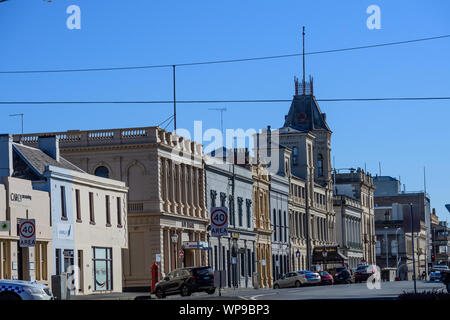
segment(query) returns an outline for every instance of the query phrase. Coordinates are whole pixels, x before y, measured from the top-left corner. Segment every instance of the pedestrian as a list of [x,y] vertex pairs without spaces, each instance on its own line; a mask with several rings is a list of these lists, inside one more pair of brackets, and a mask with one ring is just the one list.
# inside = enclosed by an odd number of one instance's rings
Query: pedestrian
[[422,273],[422,280],[426,280],[426,273],[424,270]]

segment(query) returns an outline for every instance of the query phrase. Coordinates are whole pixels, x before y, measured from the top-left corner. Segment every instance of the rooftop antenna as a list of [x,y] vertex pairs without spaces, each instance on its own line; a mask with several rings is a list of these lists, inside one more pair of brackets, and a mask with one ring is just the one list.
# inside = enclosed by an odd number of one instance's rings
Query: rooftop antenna
[[379,175],[381,178],[381,162],[379,162]]
[[224,136],[223,125],[223,112],[228,110],[226,109],[228,108],[209,108],[209,110],[213,110],[218,111],[220,112],[221,122],[221,128],[222,136]]
[[303,91],[303,95],[307,94],[306,93],[305,76],[305,27],[304,25],[302,30],[303,44],[303,52],[302,56],[303,60],[303,77],[302,81]]
[[23,118],[24,114],[22,113],[18,114],[10,114],[9,116],[13,117],[16,116],[20,116],[21,118],[21,132],[23,135]]
[[425,196],[427,192],[426,189],[426,168],[424,165],[424,190]]

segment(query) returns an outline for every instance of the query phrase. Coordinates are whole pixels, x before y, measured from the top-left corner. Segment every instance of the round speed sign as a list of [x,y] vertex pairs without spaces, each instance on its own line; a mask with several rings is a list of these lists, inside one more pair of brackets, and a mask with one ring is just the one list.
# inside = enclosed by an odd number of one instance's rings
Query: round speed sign
[[35,234],[35,226],[33,222],[31,221],[26,221],[22,223],[21,223],[19,227],[19,231],[21,236],[24,238],[30,238],[34,236]]
[[220,227],[225,225],[226,224],[228,219],[228,215],[227,212],[222,209],[219,208],[217,209],[211,213],[211,224],[216,227]]

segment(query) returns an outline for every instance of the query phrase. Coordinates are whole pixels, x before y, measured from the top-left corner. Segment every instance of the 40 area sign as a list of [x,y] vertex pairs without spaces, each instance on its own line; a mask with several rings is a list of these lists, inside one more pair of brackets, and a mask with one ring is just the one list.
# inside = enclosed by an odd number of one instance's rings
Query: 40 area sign
[[28,219],[26,220],[21,220],[19,226],[20,243],[20,247],[34,247],[36,244],[36,234],[35,219]]
[[211,236],[215,236],[217,237],[224,236],[228,235],[228,209],[225,207],[214,207],[216,208],[212,208],[210,216],[211,228]]

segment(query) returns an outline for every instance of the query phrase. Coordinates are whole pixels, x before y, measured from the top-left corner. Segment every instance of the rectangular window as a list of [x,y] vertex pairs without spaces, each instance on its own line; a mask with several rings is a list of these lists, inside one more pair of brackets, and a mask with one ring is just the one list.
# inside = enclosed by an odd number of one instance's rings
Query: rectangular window
[[216,246],[214,246],[214,266],[216,270],[219,270],[219,266],[220,267],[218,263],[218,247]]
[[122,221],[121,204],[121,198],[119,197],[117,197],[117,225],[118,227],[122,227]]
[[75,191],[75,195],[76,211],[77,221],[80,222],[82,221],[81,216],[80,198],[80,190],[76,189]]
[[243,225],[243,210],[242,206],[243,204],[243,200],[242,198],[238,198],[238,216],[239,226],[242,227]]
[[247,227],[250,228],[251,226],[251,203],[248,201],[247,200],[246,207],[247,223]]
[[108,248],[92,247],[93,255],[94,285],[94,291],[105,291],[113,289],[112,272],[112,248]]
[[61,249],[56,249],[55,252],[55,265],[56,269],[55,271],[56,275],[60,275],[61,273]]
[[234,203],[234,199],[231,195],[229,198],[229,208],[230,224],[234,226],[235,224],[235,220]]
[[62,219],[66,220],[67,219],[66,202],[65,191],[65,187],[63,186],[60,187],[61,193],[61,215]]
[[241,275],[245,275],[245,253],[241,253],[240,263],[241,265]]
[[273,209],[273,231],[274,229],[273,240],[276,241],[277,241],[277,224],[276,209]]
[[111,226],[111,222],[110,209],[110,197],[111,196],[107,195],[105,197],[106,214],[106,226]]
[[248,269],[248,276],[251,277],[252,275],[252,257],[251,250],[249,249],[247,249],[247,253]]
[[89,202],[90,218],[90,222],[91,224],[95,224],[95,220],[94,203],[94,196],[93,192],[89,192]]

